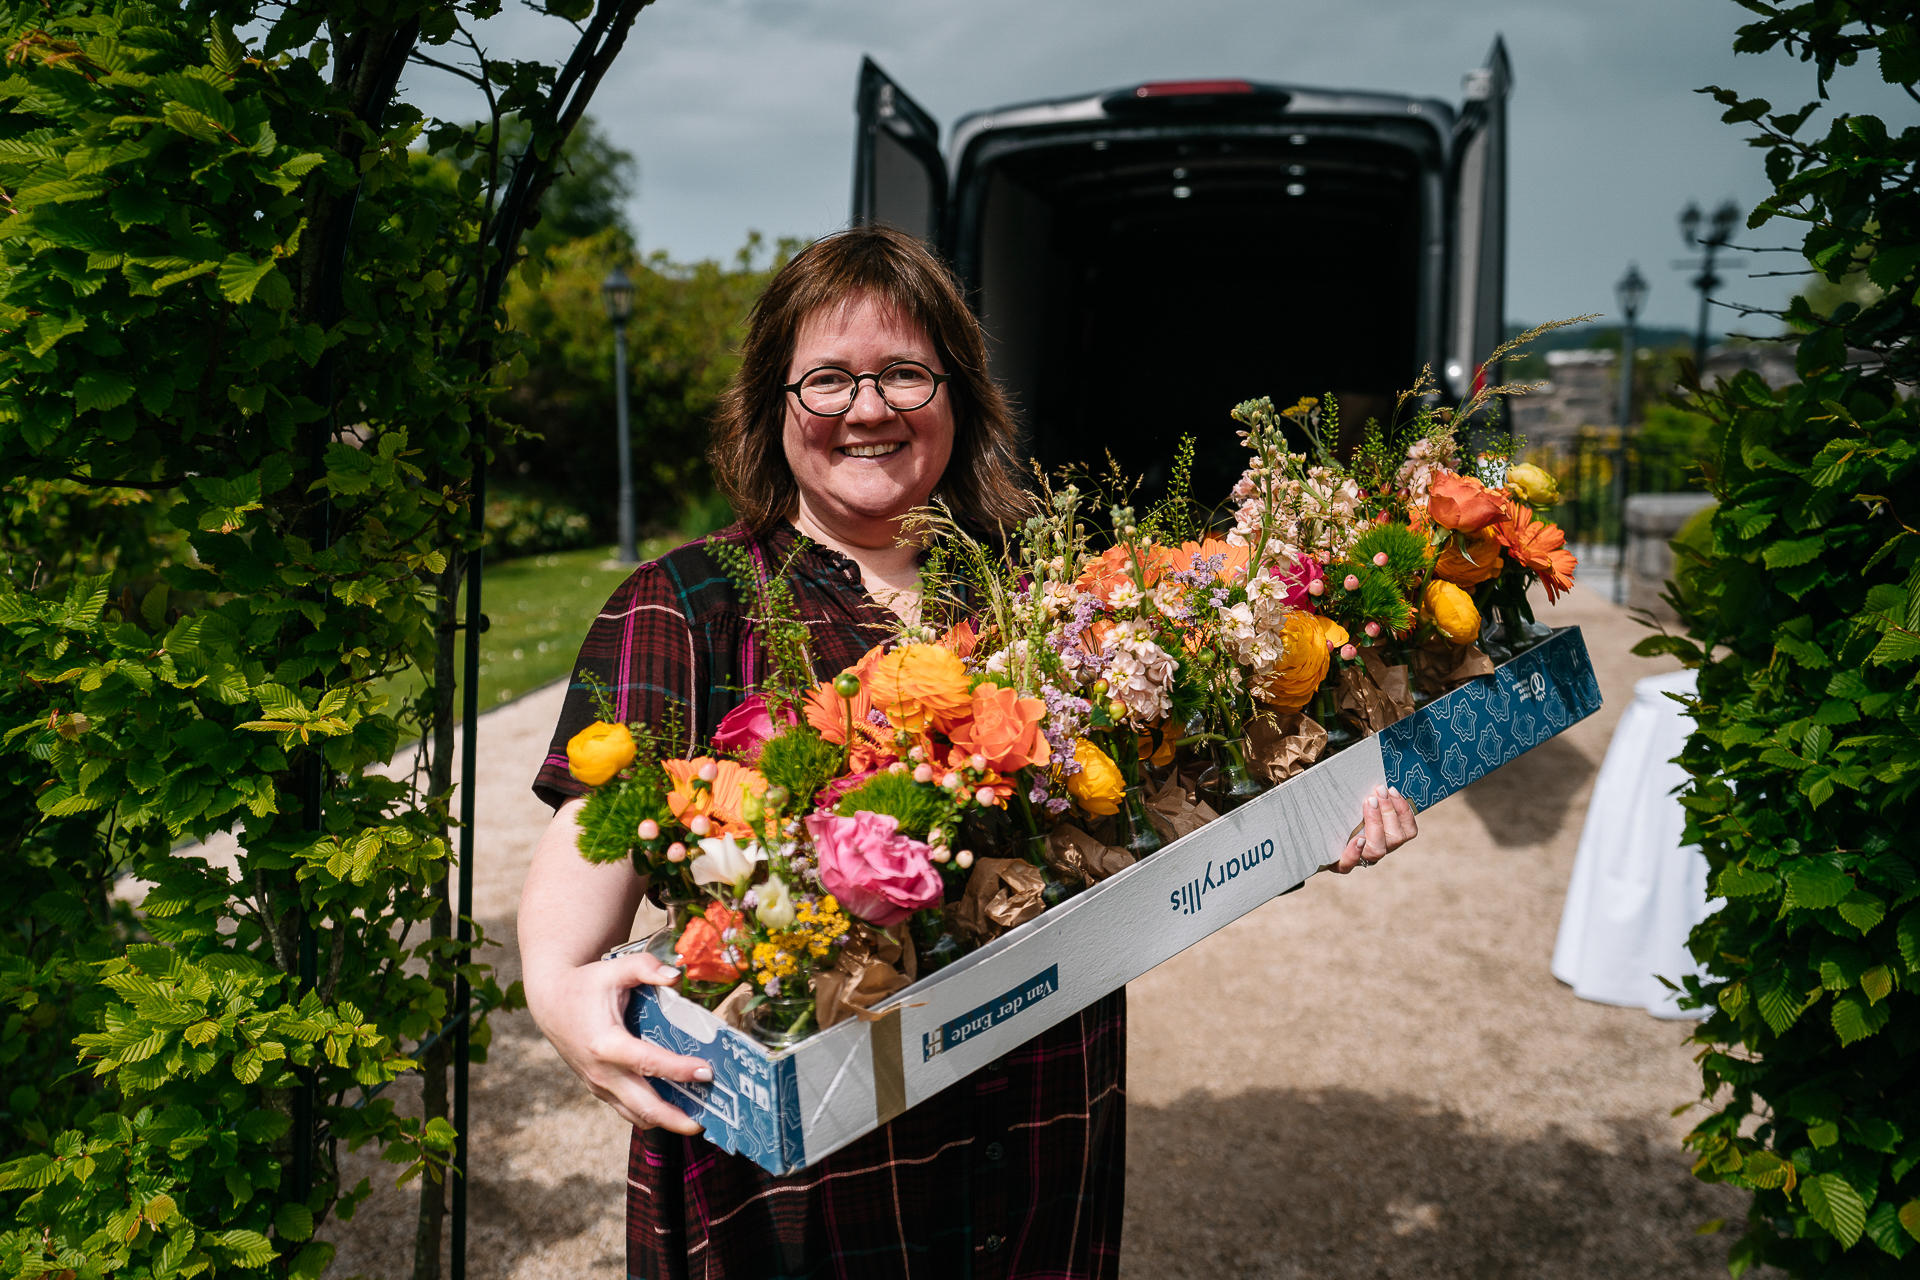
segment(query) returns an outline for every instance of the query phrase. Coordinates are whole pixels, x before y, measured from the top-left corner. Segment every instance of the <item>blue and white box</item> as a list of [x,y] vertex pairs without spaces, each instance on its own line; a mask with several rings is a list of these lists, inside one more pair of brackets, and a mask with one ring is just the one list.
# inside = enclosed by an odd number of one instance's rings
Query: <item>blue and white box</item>
[[1569,629],[1413,713],[891,997],[869,1020],[847,1020],[784,1051],[772,1052],[671,989],[638,987],[627,1008],[627,1026],[636,1035],[711,1064],[715,1080],[707,1085],[652,1081],[666,1099],[702,1122],[708,1139],[778,1175],[809,1166],[1305,880],[1336,857],[1349,838],[1364,795],[1385,780],[1423,810],[1600,709],[1601,695],[1578,627]]

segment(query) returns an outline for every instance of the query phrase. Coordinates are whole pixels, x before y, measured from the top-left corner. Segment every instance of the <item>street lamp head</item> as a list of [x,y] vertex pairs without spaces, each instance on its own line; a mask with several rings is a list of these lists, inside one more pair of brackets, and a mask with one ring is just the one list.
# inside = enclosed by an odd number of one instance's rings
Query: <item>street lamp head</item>
[[1697,202],[1690,201],[1679,217],[1680,230],[1685,244],[1691,248],[1698,243],[1698,231],[1702,216]]
[[1716,209],[1713,215],[1710,242],[1719,245],[1726,245],[1741,219],[1741,209],[1729,199]]
[[616,265],[608,274],[601,285],[607,316],[616,325],[623,325],[632,313],[635,289],[632,280]]
[[1616,283],[1616,291],[1620,306],[1627,323],[1631,324],[1636,320],[1647,295],[1649,284],[1639,272],[1636,264],[1630,264],[1629,271]]

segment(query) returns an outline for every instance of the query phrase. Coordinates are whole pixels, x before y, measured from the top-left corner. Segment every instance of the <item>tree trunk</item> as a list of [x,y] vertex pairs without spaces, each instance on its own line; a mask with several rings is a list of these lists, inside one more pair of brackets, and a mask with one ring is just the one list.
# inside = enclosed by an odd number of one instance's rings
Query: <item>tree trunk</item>
[[[432,689],[433,705],[429,737],[431,744],[427,790],[429,801],[440,799],[444,803],[451,796],[456,726],[454,711],[457,686],[456,640],[459,596],[466,558],[456,550],[450,550],[447,568],[439,579],[437,649]],[[436,1177],[421,1179],[421,1197],[416,1232],[413,1280],[439,1280],[447,1185]],[[451,1058],[452,1036],[443,1034],[422,1061],[423,1124],[449,1117],[447,1077]],[[430,923],[430,937],[440,939],[452,936],[452,877],[443,878],[438,885],[438,905]],[[442,983],[447,1009],[454,1015],[452,981]],[[452,833],[442,806],[441,838],[450,840]],[[468,636],[467,643],[478,643],[478,636]]]

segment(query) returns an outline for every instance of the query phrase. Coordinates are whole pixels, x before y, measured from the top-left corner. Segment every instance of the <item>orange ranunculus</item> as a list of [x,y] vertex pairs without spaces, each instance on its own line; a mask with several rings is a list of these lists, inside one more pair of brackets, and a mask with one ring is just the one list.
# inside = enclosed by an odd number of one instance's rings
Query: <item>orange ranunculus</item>
[[968,754],[980,754],[992,769],[1008,774],[1028,765],[1046,766],[1051,760],[1048,742],[1040,728],[1047,706],[1039,699],[1020,696],[1016,690],[985,682],[972,690],[971,719],[949,731],[953,746]]
[[608,724],[596,721],[572,737],[567,744],[568,770],[576,779],[588,786],[595,787],[605,784],[635,758],[636,747],[629,730],[624,724]]
[[1506,503],[1508,522],[1495,528],[1499,540],[1516,562],[1535,574],[1547,591],[1550,603],[1571,587],[1576,558],[1564,549],[1565,533],[1558,525],[1537,519],[1529,506],[1509,498]]
[[[688,824],[696,816],[705,815],[717,825],[710,835],[750,835],[753,831],[744,818],[744,803],[749,794],[758,796],[764,793],[768,785],[763,775],[736,762],[703,757],[690,760],[666,760],[661,763],[673,783],[667,798],[669,809],[676,820]],[[711,784],[697,785],[700,768],[710,763],[716,765],[716,776]]]
[[1501,543],[1494,527],[1448,538],[1445,549],[1435,561],[1434,576],[1462,587],[1469,587],[1497,576],[1505,566],[1500,551]]
[[1430,479],[1427,510],[1433,524],[1460,532],[1473,532],[1509,518],[1504,495],[1487,489],[1478,479],[1436,470]]
[[1299,610],[1286,615],[1283,637],[1283,650],[1270,675],[1256,692],[1261,698],[1286,711],[1299,711],[1309,703],[1328,673],[1330,662],[1328,644],[1337,631],[1343,644],[1346,638],[1344,630],[1326,620]]
[[[676,945],[677,958],[687,978],[702,982],[734,982],[742,975],[743,968],[728,962],[726,954],[729,945],[744,958],[747,935],[743,916],[716,903],[706,906],[704,916],[692,919],[684,929]],[[735,935],[729,943],[728,934]]]
[[970,621],[963,619],[948,630],[938,643],[951,651],[963,660],[972,656],[978,643],[978,636]]
[[1172,569],[1178,571],[1191,571],[1196,554],[1204,563],[1216,555],[1225,556],[1224,563],[1215,580],[1223,583],[1232,583],[1245,575],[1251,550],[1249,546],[1229,544],[1222,539],[1209,537],[1197,542],[1183,542],[1172,554]]
[[930,644],[910,644],[901,646],[880,659],[865,685],[875,703],[895,727],[918,733],[931,727],[944,729],[971,709],[970,679],[962,660],[950,649]]

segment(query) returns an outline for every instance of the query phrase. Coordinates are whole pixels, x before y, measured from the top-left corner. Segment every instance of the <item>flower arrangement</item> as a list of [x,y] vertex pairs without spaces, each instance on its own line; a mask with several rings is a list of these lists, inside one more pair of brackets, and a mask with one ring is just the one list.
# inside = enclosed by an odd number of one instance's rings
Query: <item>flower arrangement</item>
[[1262,791],[1543,637],[1525,600],[1536,580],[1553,600],[1570,585],[1574,559],[1540,511],[1557,500],[1551,480],[1495,446],[1466,451],[1461,430],[1490,392],[1455,411],[1436,404],[1425,382],[1401,398],[1388,428],[1371,422],[1351,459],[1335,457],[1338,404],[1307,399],[1281,412],[1265,399],[1234,408],[1250,458],[1223,518],[1210,522],[1188,493],[1194,443],[1182,442],[1168,497],[1140,516],[1124,486],[1083,476],[1039,477],[1033,514],[1002,546],[981,543],[937,505],[914,514],[905,533],[927,547],[920,620],[831,680],[817,682],[784,586],[728,547],[718,552],[761,626],[773,669],[719,725],[704,754],[681,759],[666,748],[687,738],[678,725],[616,724],[610,710],[568,744],[571,770],[592,791],[580,817],[582,855],[600,861],[631,857],[671,916],[654,949],[683,968],[682,990],[775,1046],[851,1015]]

